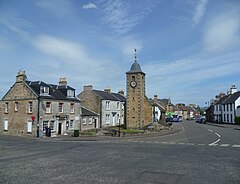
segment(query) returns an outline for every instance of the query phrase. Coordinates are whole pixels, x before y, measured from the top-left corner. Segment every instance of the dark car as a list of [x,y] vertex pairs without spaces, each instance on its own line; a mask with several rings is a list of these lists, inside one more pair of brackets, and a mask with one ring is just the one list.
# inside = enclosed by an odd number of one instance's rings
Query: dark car
[[205,117],[197,117],[196,120],[197,123],[204,124],[206,123],[206,121]]

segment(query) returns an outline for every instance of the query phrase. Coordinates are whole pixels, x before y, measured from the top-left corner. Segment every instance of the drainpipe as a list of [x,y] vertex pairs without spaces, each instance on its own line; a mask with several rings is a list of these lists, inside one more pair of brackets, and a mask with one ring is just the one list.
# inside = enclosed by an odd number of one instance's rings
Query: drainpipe
[[39,137],[39,126],[40,112],[40,99],[41,98],[37,97],[38,104],[37,113],[37,137]]

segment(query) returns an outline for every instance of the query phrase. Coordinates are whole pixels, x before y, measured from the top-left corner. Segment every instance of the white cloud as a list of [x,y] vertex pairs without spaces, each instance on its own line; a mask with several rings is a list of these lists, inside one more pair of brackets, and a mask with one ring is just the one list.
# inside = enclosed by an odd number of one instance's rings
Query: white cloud
[[96,5],[90,2],[89,3],[82,6],[83,9],[96,9],[98,7]]
[[193,18],[193,22],[196,24],[198,24],[203,15],[204,15],[208,1],[209,0],[199,0],[198,4],[196,5],[194,14]]
[[[150,12],[151,12],[152,6],[151,4],[147,5],[146,7],[142,6],[140,8],[137,6],[133,7],[130,3],[126,1],[116,0],[109,0],[107,1],[103,1],[103,17],[102,19],[104,23],[110,25],[111,29],[112,27],[116,33],[123,34],[128,32],[134,27]],[[138,7],[139,9],[135,9]]]
[[203,38],[203,42],[205,50],[212,52],[224,50],[229,48],[240,44],[240,10],[236,9],[231,11],[216,15],[213,19],[209,20],[208,25],[205,29],[204,35]]

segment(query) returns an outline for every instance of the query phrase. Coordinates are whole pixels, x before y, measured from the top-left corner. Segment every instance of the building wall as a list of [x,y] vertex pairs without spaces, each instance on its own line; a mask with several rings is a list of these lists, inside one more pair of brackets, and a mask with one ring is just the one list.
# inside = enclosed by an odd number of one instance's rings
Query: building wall
[[[46,122],[49,122],[47,123],[49,127],[51,126],[53,127],[52,132],[52,134],[58,134],[71,133],[75,130],[79,130],[80,129],[81,109],[81,104],[80,102],[72,101],[66,101],[60,100],[58,101],[54,100],[42,99],[40,102],[40,129],[44,133]],[[46,113],[46,104],[47,102],[51,102],[52,108],[51,113]],[[63,113],[59,113],[59,103],[63,103]],[[74,113],[70,113],[70,107],[71,103],[74,103]]]
[[[36,121],[37,117],[37,110],[38,102],[36,97],[33,92],[29,89],[27,85],[23,81],[21,82],[16,82],[3,98],[1,102],[1,121],[0,132],[2,133],[16,135],[36,135],[36,131],[37,125]],[[32,123],[32,127],[31,131],[28,132],[28,122],[32,122],[32,116],[36,117],[35,118],[35,122]],[[29,102],[32,102],[33,107],[32,112],[33,113],[28,113],[28,110]],[[8,130],[4,132],[4,125],[5,121],[8,121]],[[8,113],[4,113],[5,107],[5,103],[8,102]],[[15,102],[18,102],[18,110],[16,113],[15,108]]]
[[84,130],[88,130],[92,129],[99,128],[99,120],[98,116],[82,116],[82,119],[81,128],[79,129]]
[[236,123],[234,122],[235,114],[234,104],[224,104],[225,108],[223,108],[223,122],[228,123]]

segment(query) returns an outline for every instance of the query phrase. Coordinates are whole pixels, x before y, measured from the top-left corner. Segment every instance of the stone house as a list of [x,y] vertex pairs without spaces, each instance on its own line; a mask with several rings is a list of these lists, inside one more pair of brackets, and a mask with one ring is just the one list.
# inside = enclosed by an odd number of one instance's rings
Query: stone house
[[82,116],[81,117],[81,125],[80,130],[84,130],[95,129],[100,127],[99,122],[99,114],[96,113],[84,107],[81,107]]
[[92,85],[87,85],[89,86],[84,86],[84,88],[82,92],[78,95],[84,107],[98,114],[99,114],[99,128],[115,126],[119,125],[124,125],[125,123],[125,119],[126,99],[121,91],[118,93],[112,93],[109,87],[103,91],[99,90],[94,90]]
[[61,134],[73,132],[74,129],[79,130],[81,111],[81,104],[79,99],[75,97],[75,89],[67,85],[67,82],[65,78],[60,78],[59,85],[48,84],[41,81],[28,81],[26,76],[25,71],[19,71],[16,77],[16,81],[2,99],[1,104],[2,111],[0,112],[1,116],[0,133],[18,135],[30,135],[34,136],[38,135],[42,136],[45,132],[45,128],[48,127],[51,129],[52,134]]
[[166,111],[165,107],[161,104],[160,98],[159,100],[157,95],[154,95],[154,97],[152,101],[153,107],[153,122],[158,122],[165,123],[165,115]]
[[176,104],[176,106],[179,110],[179,114],[177,114],[182,116],[184,120],[191,118],[190,117],[189,109],[184,105],[186,104],[178,103],[180,104]]

